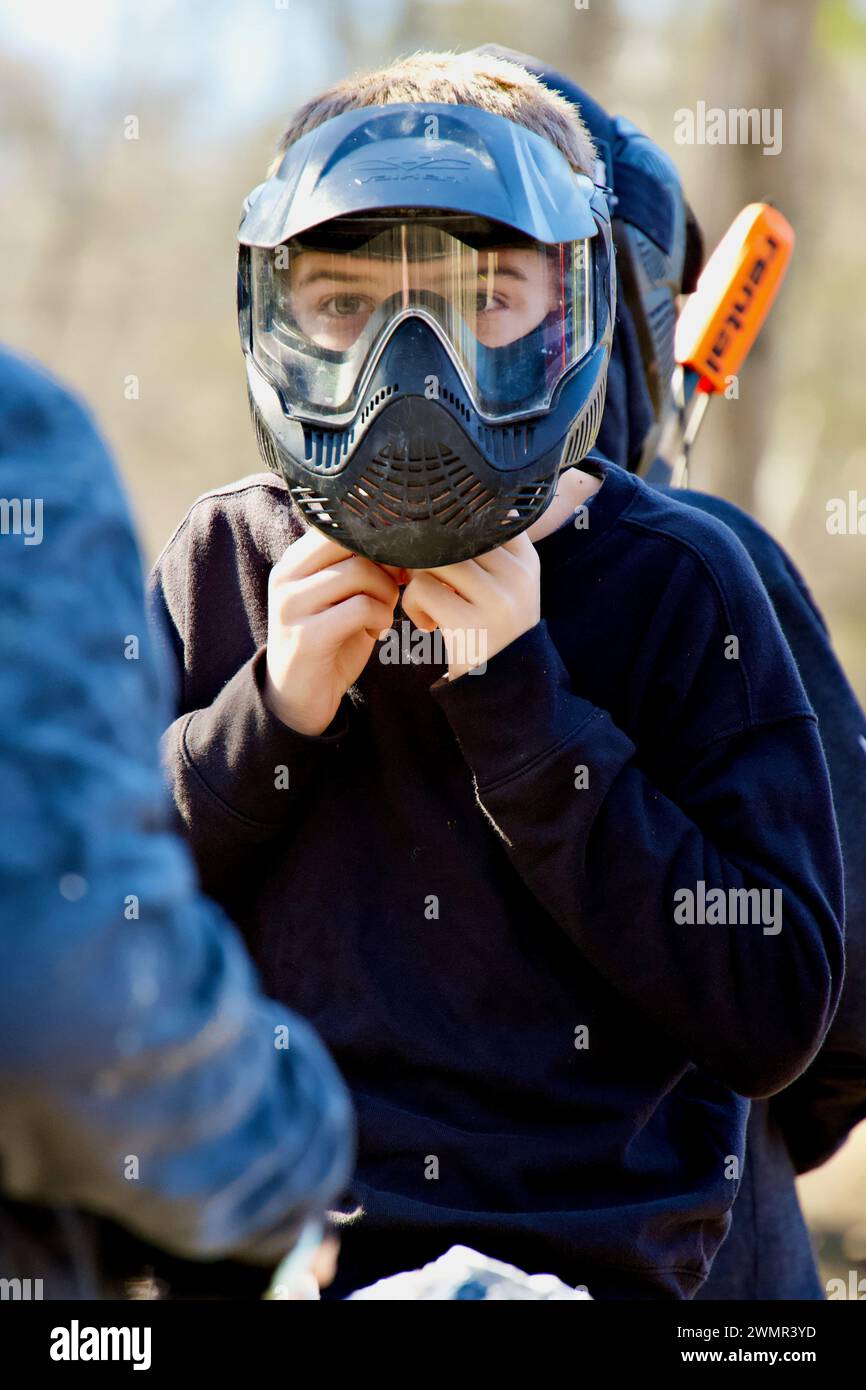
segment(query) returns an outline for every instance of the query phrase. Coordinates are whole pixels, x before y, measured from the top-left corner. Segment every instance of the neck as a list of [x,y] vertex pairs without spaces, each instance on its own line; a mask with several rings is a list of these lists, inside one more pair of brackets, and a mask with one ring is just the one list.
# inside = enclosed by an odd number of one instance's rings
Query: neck
[[561,474],[554,496],[542,515],[527,531],[528,538],[534,542],[542,539],[565,523],[586,499],[598,491],[602,485],[602,480],[575,467],[571,467]]

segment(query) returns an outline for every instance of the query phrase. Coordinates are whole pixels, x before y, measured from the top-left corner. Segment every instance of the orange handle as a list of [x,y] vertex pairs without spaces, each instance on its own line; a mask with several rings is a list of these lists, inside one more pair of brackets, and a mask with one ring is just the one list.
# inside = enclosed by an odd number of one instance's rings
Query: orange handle
[[676,356],[678,363],[701,376],[700,389],[708,393],[725,391],[731,377],[736,376],[759,333],[784,278],[793,250],[795,236],[789,221],[770,204],[749,204],[736,218],[703,269],[695,291],[687,301],[677,323]]

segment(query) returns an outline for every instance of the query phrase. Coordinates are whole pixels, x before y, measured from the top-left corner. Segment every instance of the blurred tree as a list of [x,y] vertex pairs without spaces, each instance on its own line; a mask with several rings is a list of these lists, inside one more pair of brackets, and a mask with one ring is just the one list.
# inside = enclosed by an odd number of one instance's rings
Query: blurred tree
[[436,50],[469,48],[486,43],[495,43],[524,52],[555,65],[589,86],[595,73],[604,74],[620,23],[618,0],[606,0],[583,9],[569,3],[531,6],[520,0],[478,0],[470,5],[458,0],[442,0],[432,4],[425,0],[405,0],[401,21],[394,34],[398,52],[408,52],[415,48]]
[[[777,204],[797,227],[801,200],[809,196],[809,180],[803,176],[808,161],[807,96],[814,76],[813,54],[815,21],[822,0],[760,0],[722,0],[720,43],[710,47],[711,68],[708,86],[714,93],[710,105],[781,112],[782,151],[768,157],[761,143],[741,143],[731,147],[726,190],[732,215],[750,201],[768,200]],[[773,409],[778,397],[780,343],[778,314],[771,321],[751,354],[735,408],[725,411],[724,451],[713,470],[713,487],[749,512],[755,512],[758,472],[771,434]]]

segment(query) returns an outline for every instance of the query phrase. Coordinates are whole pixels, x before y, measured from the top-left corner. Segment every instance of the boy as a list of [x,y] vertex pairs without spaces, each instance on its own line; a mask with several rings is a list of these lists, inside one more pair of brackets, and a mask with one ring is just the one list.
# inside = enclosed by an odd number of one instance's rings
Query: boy
[[[477,55],[422,55],[339,87],[304,109],[286,133],[277,174],[251,197],[241,232],[241,319],[258,441],[277,477],[257,476],[199,500],[158,561],[153,592],[182,674],[182,712],[166,737],[176,801],[206,884],[242,925],[269,991],[310,1019],[328,1042],[354,1094],[360,1130],[356,1218],[346,1225],[334,1297],[463,1243],[532,1272],[545,1269],[601,1298],[691,1298],[727,1228],[742,1159],[747,1098],[779,1091],[810,1063],[833,1015],[842,976],[840,862],[832,804],[813,714],[755,571],[733,536],[600,458],[587,461],[602,405],[614,299],[605,207],[591,181],[592,147],[575,110],[513,63]],[[391,661],[393,622],[442,634],[438,661]],[[484,635],[485,662],[468,659],[468,633]],[[428,156],[417,131],[434,131]]]

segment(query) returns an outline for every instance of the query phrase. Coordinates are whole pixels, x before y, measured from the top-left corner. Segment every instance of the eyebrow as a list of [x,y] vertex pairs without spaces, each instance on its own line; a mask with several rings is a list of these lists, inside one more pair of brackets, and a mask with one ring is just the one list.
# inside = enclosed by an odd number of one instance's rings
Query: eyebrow
[[[301,276],[296,288],[300,290],[323,280],[331,282],[365,284],[367,276],[359,270],[345,271],[332,268],[311,269]],[[494,278],[504,278],[509,277],[524,282],[528,281],[526,274],[516,267],[502,266],[494,269],[493,274]],[[486,278],[491,272],[479,269],[476,273],[478,278]]]
[[322,280],[333,281],[344,283],[365,281],[365,277],[359,270],[347,272],[334,269],[319,268],[309,270],[303,275],[295,288],[301,289]]
[[[525,282],[528,278],[524,272],[516,267],[502,266],[495,268],[493,272],[494,278],[498,277],[500,278],[509,277]],[[490,272],[484,271],[479,271],[479,275],[486,275]]]

